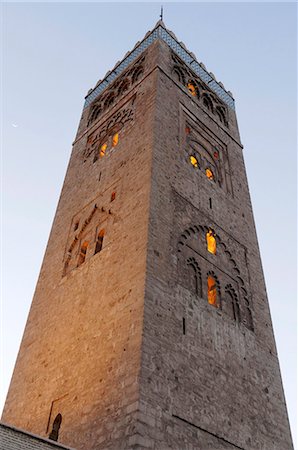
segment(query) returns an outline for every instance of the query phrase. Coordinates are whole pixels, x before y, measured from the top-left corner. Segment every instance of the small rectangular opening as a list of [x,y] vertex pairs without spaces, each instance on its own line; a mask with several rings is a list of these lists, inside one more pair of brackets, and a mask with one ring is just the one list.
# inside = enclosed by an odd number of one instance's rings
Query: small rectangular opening
[[183,335],[187,334],[186,333],[186,326],[185,319],[183,316],[183,325],[182,323],[183,327]]
[[212,209],[212,200],[213,199],[209,198],[209,208]]

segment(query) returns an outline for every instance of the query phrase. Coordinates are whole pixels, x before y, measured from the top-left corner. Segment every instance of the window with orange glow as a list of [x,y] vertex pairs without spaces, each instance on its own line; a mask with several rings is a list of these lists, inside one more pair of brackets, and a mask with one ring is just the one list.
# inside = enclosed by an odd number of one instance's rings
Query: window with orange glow
[[208,303],[216,307],[218,307],[219,306],[218,301],[218,297],[217,290],[216,281],[214,277],[210,275],[208,275],[207,284],[207,289]]
[[116,191],[112,192],[111,197],[111,202],[115,200],[116,196],[116,192],[114,192]]
[[196,168],[200,167],[199,166],[197,158],[195,156],[191,155],[189,159],[190,159],[190,163]]
[[113,135],[112,142],[112,146],[114,147],[118,144],[119,138],[119,133],[117,133]]
[[214,180],[214,176],[213,173],[210,168],[206,168],[205,172],[208,179],[213,180]]
[[207,247],[208,251],[209,252],[215,255],[216,253],[216,241],[214,232],[211,230],[209,230],[206,234]]
[[196,89],[193,83],[189,82],[187,85],[187,87],[189,92],[192,96],[196,96]]
[[89,243],[90,242],[86,241],[81,245],[81,247],[79,255],[78,262],[77,266],[79,266],[85,262],[87,251]]
[[105,231],[104,230],[100,230],[100,231],[97,238],[95,250],[94,254],[98,253],[102,250],[104,235]]
[[103,157],[104,156],[107,149],[107,143],[105,143],[101,145],[100,150],[100,157]]

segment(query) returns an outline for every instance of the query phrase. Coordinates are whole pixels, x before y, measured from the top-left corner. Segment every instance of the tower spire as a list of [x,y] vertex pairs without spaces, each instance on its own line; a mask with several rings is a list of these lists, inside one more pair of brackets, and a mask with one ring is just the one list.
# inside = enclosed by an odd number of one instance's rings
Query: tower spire
[[161,4],[161,9],[160,20],[163,21],[163,7]]

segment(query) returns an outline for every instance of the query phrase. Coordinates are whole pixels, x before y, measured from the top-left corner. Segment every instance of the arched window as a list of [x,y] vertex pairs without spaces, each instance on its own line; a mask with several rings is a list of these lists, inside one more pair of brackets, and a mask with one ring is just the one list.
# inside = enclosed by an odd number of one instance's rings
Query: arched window
[[213,180],[214,180],[214,176],[212,171],[209,167],[205,169],[205,172],[208,179]]
[[115,133],[112,138],[112,146],[114,147],[118,144],[119,138],[119,133]]
[[207,283],[207,299],[209,304],[215,307],[219,308],[220,306],[220,302],[218,284],[216,279],[214,275],[212,274],[208,274]]
[[79,266],[85,262],[87,251],[89,243],[88,241],[84,241],[81,246],[79,255],[78,259],[78,263],[77,266]]
[[175,66],[173,70],[173,74],[174,76],[180,83],[185,84],[185,80],[183,72],[179,67]]
[[100,157],[103,157],[105,155],[107,148],[107,143],[103,143],[100,147],[100,152],[99,150]]
[[99,233],[97,237],[96,243],[95,250],[94,254],[99,253],[102,249],[104,236],[105,232],[103,228]]
[[222,123],[226,124],[227,120],[226,122],[226,116],[224,111],[223,108],[219,107],[216,108],[216,113],[219,119]]
[[196,90],[196,88],[193,82],[189,81],[191,82],[188,82],[187,87],[189,92],[192,96],[196,96],[197,95]]
[[98,104],[93,106],[91,114],[89,118],[88,125],[89,125],[98,118],[102,110],[101,104]]
[[215,255],[216,253],[216,244],[215,233],[212,231],[214,230],[208,229],[210,230],[206,233],[207,251]]
[[202,284],[201,271],[195,259],[193,258],[188,258],[187,263],[188,269],[188,276],[189,290],[196,294],[197,296],[202,297]]
[[253,321],[252,314],[249,301],[247,297],[244,297],[244,308],[242,309],[243,313],[242,317],[242,321],[245,326],[252,331],[254,331]]
[[123,93],[129,89],[129,79],[128,81],[127,79],[123,81],[120,86],[117,93],[118,95],[122,95],[122,93]]
[[189,160],[193,166],[200,169],[200,171],[204,172],[208,179],[216,183],[220,183],[220,167],[218,158],[215,158],[213,148],[211,151],[206,148],[199,142],[191,138],[188,142],[189,146],[187,150]]
[[56,441],[58,440],[59,432],[62,420],[62,415],[59,413],[55,418],[53,423],[52,430],[49,436],[49,440],[50,439],[54,441]]
[[213,112],[213,103],[210,97],[206,94],[204,94],[203,97],[203,105],[209,110],[212,112]]
[[115,97],[114,93],[111,93],[106,99],[104,103],[104,108],[108,108],[111,104],[112,105],[115,99]]
[[199,163],[197,158],[193,155],[192,154],[189,158],[190,162],[190,163],[194,166],[192,167],[199,168]]
[[231,285],[227,285],[225,289],[225,295],[223,308],[226,312],[231,318],[232,319],[238,322],[240,322],[240,312],[239,301],[237,295],[235,291]]

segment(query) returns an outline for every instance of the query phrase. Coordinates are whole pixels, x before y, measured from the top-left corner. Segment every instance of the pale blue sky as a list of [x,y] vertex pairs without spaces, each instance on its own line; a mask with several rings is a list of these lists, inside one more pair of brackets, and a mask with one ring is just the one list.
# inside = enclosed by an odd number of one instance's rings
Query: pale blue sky
[[[5,397],[45,249],[82,108],[84,97],[88,90],[154,26],[159,17],[160,3],[7,3],[2,6],[4,28],[2,53],[3,63],[2,121],[3,131],[3,222],[2,357],[2,405]],[[296,5],[292,3],[164,3],[164,19],[167,26],[234,95],[262,258],[292,430],[296,436],[296,320],[296,179],[297,19]]]

